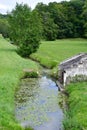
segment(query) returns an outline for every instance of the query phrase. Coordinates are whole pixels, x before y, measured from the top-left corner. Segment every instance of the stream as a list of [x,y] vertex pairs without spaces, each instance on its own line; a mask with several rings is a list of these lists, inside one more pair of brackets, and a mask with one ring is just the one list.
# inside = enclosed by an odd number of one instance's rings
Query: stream
[[33,78],[22,79],[21,81],[19,90],[16,93],[15,99],[16,105],[15,113],[16,117],[17,120],[22,127],[27,128],[30,126],[31,127],[35,129],[33,130],[63,130],[62,122],[63,118],[63,111],[61,107],[60,107],[58,103],[59,99],[59,92],[58,87],[57,87],[55,82],[48,76],[48,71],[46,69],[42,69],[42,73],[40,78],[37,79]]

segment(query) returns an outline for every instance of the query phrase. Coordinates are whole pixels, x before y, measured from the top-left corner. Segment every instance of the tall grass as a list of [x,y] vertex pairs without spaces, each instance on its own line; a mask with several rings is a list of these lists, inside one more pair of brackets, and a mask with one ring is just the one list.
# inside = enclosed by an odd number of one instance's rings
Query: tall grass
[[69,98],[67,100],[68,104],[68,108],[69,107],[67,112],[65,116],[64,122],[64,126],[65,130],[87,130],[87,82],[83,82],[81,83],[76,83],[70,84],[70,85],[66,87],[66,90],[69,94]]
[[33,61],[21,58],[20,56],[16,54],[16,47],[15,47],[7,42],[7,41],[0,36],[0,130],[20,130],[22,129],[18,123],[16,122],[15,117],[15,104],[14,100],[15,90],[16,90],[18,86],[23,73],[23,69],[27,68],[31,69],[29,68],[36,69],[37,71],[37,66]]

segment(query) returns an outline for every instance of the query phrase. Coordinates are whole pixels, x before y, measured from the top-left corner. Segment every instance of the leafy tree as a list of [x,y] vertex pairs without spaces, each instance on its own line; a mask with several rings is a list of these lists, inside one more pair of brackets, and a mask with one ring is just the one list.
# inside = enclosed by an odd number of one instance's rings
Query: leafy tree
[[57,31],[58,28],[56,24],[55,24],[53,20],[50,16],[50,13],[48,12],[44,13],[43,14],[43,23],[42,21],[43,25],[43,37],[47,40],[55,40],[57,37],[57,33],[58,29]]
[[3,36],[3,37],[7,38],[9,35],[9,25],[7,19],[8,18],[6,18],[2,15],[0,13],[0,32]]
[[84,7],[83,5],[83,10],[82,14],[84,21],[83,28],[84,26],[84,37],[87,38],[87,0],[85,0]]
[[51,14],[48,10],[48,6],[42,3],[38,3],[35,9],[36,10],[37,10],[42,20],[43,34],[43,38],[45,38],[47,40],[55,40],[57,38],[57,34],[58,28],[57,24],[55,24],[53,18],[51,18]]
[[54,2],[53,3],[49,3],[48,8],[51,15],[51,17],[54,21],[54,22],[57,26],[58,27],[57,32],[57,38],[65,38],[66,36],[67,20],[66,22],[67,18],[66,20],[66,15],[64,14],[65,8],[64,9],[63,4]]
[[[84,2],[86,0],[78,0],[80,1],[76,0],[71,0],[69,3],[69,7],[72,8],[73,13],[72,11],[71,15],[69,15],[69,19],[73,24],[74,32],[73,30],[74,34],[74,37],[83,37],[83,31],[84,33],[83,26],[83,19],[81,14],[82,14]],[[68,12],[69,12],[69,11],[68,10]],[[71,11],[70,10],[70,12],[71,12]]]
[[41,2],[37,4],[35,8],[35,11],[36,9],[41,16],[43,12],[47,12],[48,8],[48,6],[47,5],[42,3],[43,2]]
[[35,11],[31,11],[31,10],[26,4],[22,5],[24,4],[16,4],[16,6],[14,10],[9,14],[9,19],[8,19],[10,26],[10,37],[12,41],[18,45],[18,53],[22,55],[21,56],[27,57],[32,53],[36,51],[39,46],[40,42],[41,32],[41,24],[40,19],[37,12]]

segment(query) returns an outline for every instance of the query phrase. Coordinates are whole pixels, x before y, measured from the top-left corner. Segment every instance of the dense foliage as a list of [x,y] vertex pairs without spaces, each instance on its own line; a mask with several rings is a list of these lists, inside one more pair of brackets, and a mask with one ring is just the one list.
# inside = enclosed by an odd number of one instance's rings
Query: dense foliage
[[[52,40],[62,38],[70,38],[83,37],[87,37],[87,0],[72,0],[68,2],[67,1],[63,1],[59,3],[55,2],[51,2],[47,5],[46,5],[42,3],[38,3],[35,9],[36,10],[37,10],[39,14],[42,19],[43,27],[43,35],[44,33],[43,37],[46,36],[44,37],[48,40]],[[50,37],[51,35],[51,39]]]
[[0,34],[4,35],[2,36],[6,38],[9,36],[9,25],[7,20],[7,16],[3,15],[0,14]]
[[83,7],[83,11],[82,15],[84,20],[84,26],[83,24],[84,32],[84,37],[87,38],[87,0],[85,0],[85,3]]
[[39,46],[41,30],[40,21],[40,19],[37,12],[35,11],[31,11],[31,9],[25,4],[26,5],[20,4],[16,4],[16,6],[14,10],[9,14],[9,18],[8,21],[9,19],[10,31],[10,37],[12,41],[18,45],[18,53],[22,55],[20,56],[24,56],[26,57],[30,55],[32,53],[36,51]]

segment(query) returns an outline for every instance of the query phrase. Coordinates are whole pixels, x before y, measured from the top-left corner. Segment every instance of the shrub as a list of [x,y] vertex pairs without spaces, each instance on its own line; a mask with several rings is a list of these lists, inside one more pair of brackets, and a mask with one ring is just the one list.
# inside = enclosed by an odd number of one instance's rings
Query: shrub
[[24,74],[23,78],[38,78],[39,76],[38,72],[33,70],[24,70]]

